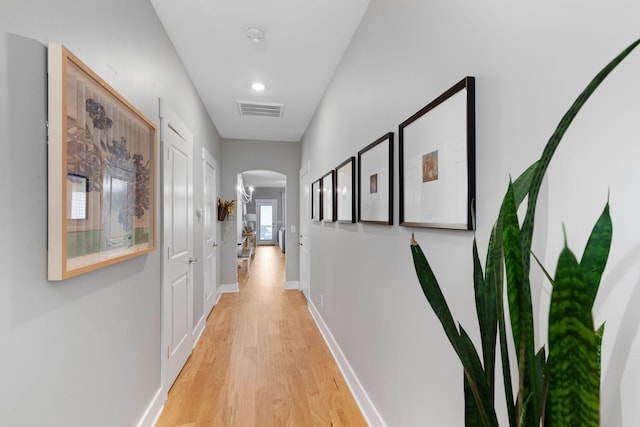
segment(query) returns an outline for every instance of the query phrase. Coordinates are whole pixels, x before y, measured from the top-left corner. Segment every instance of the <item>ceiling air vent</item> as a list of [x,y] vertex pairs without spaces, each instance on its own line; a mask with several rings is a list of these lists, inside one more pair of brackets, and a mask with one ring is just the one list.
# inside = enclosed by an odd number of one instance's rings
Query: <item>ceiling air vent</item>
[[283,110],[284,104],[266,103],[259,103],[253,102],[237,101],[239,107],[240,115],[243,116],[251,116],[268,117],[281,118]]

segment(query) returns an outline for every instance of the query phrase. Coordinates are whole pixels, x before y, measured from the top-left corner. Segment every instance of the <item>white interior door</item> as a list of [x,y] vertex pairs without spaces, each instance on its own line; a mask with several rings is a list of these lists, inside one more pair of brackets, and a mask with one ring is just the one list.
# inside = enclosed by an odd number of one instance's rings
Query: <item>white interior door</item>
[[258,226],[257,231],[257,241],[258,245],[275,245],[277,241],[277,231],[276,227],[277,221],[277,200],[256,200],[256,206],[257,222]]
[[299,246],[300,250],[299,254],[300,262],[300,289],[305,295],[308,300],[310,300],[310,224],[311,209],[309,169],[308,166],[300,170],[300,235]]
[[192,190],[193,184],[192,135],[175,113],[165,102],[161,101],[160,107],[163,174],[163,249],[162,318],[163,344],[162,348],[163,372],[163,386],[166,391],[170,388],[191,353],[193,344],[193,276],[192,271],[193,255],[193,223]]
[[204,312],[206,318],[215,304],[217,296],[217,249],[218,245],[217,240],[217,206],[216,202],[217,198],[216,181],[216,161],[207,150],[203,147],[203,199],[204,203],[203,214],[203,263],[202,263],[204,283]]

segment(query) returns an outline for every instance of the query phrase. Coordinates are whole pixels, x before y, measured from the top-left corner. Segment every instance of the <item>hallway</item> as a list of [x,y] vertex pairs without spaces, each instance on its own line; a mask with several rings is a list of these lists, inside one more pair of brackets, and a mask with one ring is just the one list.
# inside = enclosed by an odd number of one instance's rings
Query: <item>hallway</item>
[[366,424],[332,356],[310,314],[303,296],[299,291],[284,290],[285,257],[277,246],[263,246],[258,248],[249,272],[245,264],[238,269],[239,293],[223,295],[207,320],[207,326],[199,342],[170,391],[163,413],[156,425],[160,427],[199,426],[358,426]]

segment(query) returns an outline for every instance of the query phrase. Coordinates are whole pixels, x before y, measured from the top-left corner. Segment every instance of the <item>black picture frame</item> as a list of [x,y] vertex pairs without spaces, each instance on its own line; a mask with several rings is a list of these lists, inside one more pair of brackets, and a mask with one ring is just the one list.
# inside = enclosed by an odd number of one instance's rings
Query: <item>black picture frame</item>
[[356,156],[352,156],[338,165],[335,170],[335,177],[336,189],[335,193],[336,217],[339,223],[356,223],[356,193],[354,184],[356,183]]
[[393,144],[394,136],[393,131],[385,134],[358,152],[358,222],[388,225],[393,225]]
[[399,125],[399,185],[400,195],[399,220],[401,226],[451,229],[460,230],[472,230],[474,226],[472,216],[475,209],[475,142],[476,138],[475,123],[475,78],[468,75]]
[[321,183],[321,179],[318,179],[312,182],[311,189],[311,217],[312,221],[318,222],[322,220],[322,202]]
[[335,197],[336,191],[334,170],[332,170],[321,177],[321,188],[322,212],[321,216],[323,222],[335,222],[336,210]]

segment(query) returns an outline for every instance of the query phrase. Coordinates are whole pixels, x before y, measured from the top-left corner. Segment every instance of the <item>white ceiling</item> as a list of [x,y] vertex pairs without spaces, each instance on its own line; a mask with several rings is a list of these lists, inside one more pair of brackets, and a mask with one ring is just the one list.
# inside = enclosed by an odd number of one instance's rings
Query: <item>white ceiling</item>
[[[368,6],[368,0],[150,0],[189,74],[221,136],[225,138],[259,140],[300,141],[328,84]],[[284,104],[282,118],[240,116],[237,101]],[[264,32],[264,41],[259,44],[250,43],[245,30],[251,26],[259,26]],[[266,84],[266,89],[260,93],[253,91],[250,86],[255,80]]]

